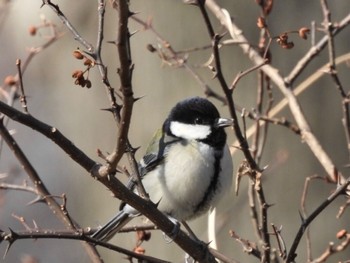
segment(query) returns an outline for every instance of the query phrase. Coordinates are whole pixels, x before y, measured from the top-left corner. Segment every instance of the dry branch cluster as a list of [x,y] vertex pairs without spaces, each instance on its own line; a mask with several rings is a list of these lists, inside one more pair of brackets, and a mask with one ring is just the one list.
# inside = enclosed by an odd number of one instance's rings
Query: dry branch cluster
[[[350,59],[350,52],[342,56],[338,54],[334,43],[338,34],[350,25],[350,13],[338,22],[332,21],[328,0],[320,0],[320,7],[323,13],[323,21],[317,21],[318,27],[313,29],[306,25],[282,32],[271,32],[269,24],[276,22],[268,18],[274,10],[274,0],[256,0],[260,13],[254,20],[259,31],[258,44],[249,42],[242,31],[235,23],[230,12],[214,0],[183,1],[186,8],[196,8],[198,12],[196,19],[200,19],[207,31],[209,44],[184,50],[176,50],[168,40],[166,33],[161,33],[152,25],[152,18],[145,21],[130,9],[130,1],[112,0],[108,4],[103,0],[97,0],[98,25],[95,45],[88,42],[65,15],[65,11],[54,1],[42,0],[42,8],[50,8],[64,24],[63,29],[42,17],[41,24],[28,26],[30,36],[39,37],[42,29],[49,29],[50,35],[45,37],[44,43],[40,47],[30,48],[26,60],[17,60],[17,73],[6,76],[0,89],[0,120],[1,149],[7,145],[29,177],[23,184],[13,184],[7,181],[11,174],[1,179],[0,191],[27,191],[37,196],[30,204],[43,202],[53,211],[52,216],[59,218],[66,230],[42,230],[39,225],[30,226],[23,217],[14,215],[14,220],[20,221],[25,230],[2,229],[0,234],[1,246],[7,245],[7,252],[15,242],[22,239],[42,239],[49,238],[81,240],[83,248],[93,262],[104,261],[96,247],[101,246],[126,255],[130,262],[136,259],[148,262],[166,262],[154,256],[149,256],[142,246],[143,242],[152,240],[150,230],[160,229],[166,234],[171,234],[175,225],[150,202],[140,180],[135,155],[136,149],[129,140],[129,131],[134,104],[138,99],[134,94],[133,84],[132,35],[129,31],[129,22],[135,23],[141,30],[151,32],[157,43],[147,45],[148,51],[157,55],[163,65],[185,69],[201,88],[203,94],[223,103],[234,121],[233,130],[236,139],[231,148],[232,155],[241,152],[244,157],[240,163],[236,177],[236,194],[243,195],[240,185],[242,180],[249,181],[246,204],[250,211],[252,227],[256,235],[255,240],[250,240],[239,230],[230,230],[225,241],[230,243],[230,237],[239,243],[249,259],[254,258],[258,262],[296,262],[301,249],[307,251],[308,262],[324,262],[331,259],[334,254],[342,254],[350,245],[349,229],[333,229],[338,241],[329,244],[320,255],[313,257],[309,226],[340,194],[347,197],[339,210],[338,217],[343,216],[349,204],[350,177],[343,174],[343,167],[338,168],[312,130],[297,96],[323,74],[328,74],[340,97],[340,102],[343,114],[342,121],[348,153],[350,157],[350,128],[349,91],[338,72],[338,66]],[[41,121],[30,113],[30,103],[26,101],[25,84],[22,77],[38,53],[44,52],[63,35],[61,31],[68,31],[79,44],[81,49],[72,50],[74,58],[83,62],[83,69],[77,69],[72,74],[75,85],[88,88],[95,87],[89,77],[90,71],[97,70],[107,93],[110,104],[107,110],[113,114],[118,129],[115,139],[115,146],[108,155],[98,151],[101,163],[88,156],[56,128]],[[130,204],[152,221],[152,225],[125,228],[122,232],[137,232],[137,240],[135,248],[131,250],[90,238],[93,229],[84,229],[70,215],[65,194],[55,196],[50,193],[39,175],[7,126],[11,120],[29,127],[51,140],[90,175],[109,189],[115,197]],[[279,125],[291,131],[306,144],[325,171],[325,175],[307,176],[300,203],[300,225],[291,244],[286,244],[283,228],[278,227],[269,219],[269,194],[266,190],[267,167],[262,162],[268,142],[269,128],[273,125]],[[241,251],[226,255],[220,252],[220,247],[209,247],[207,243],[189,238],[181,229],[173,241],[191,258],[199,262],[239,262],[233,258]],[[119,61],[118,73],[119,84],[110,83],[108,68],[101,55],[104,46],[105,16],[106,8],[114,9],[118,20],[116,41],[109,42],[115,45]],[[276,45],[288,52],[304,40],[315,39],[316,30],[324,35],[312,44],[310,48],[287,75],[283,75],[273,65],[272,46]],[[229,80],[225,74],[222,53],[223,46],[242,50],[253,66],[238,73]],[[241,80],[248,76],[258,76],[255,107],[251,110],[238,107],[235,100],[235,95]],[[307,212],[305,203],[308,198],[309,186],[314,179],[321,179],[324,183],[333,185],[333,190],[311,212]],[[219,90],[210,86],[200,74],[198,68],[190,63],[191,53],[211,50],[208,60],[200,66],[218,82]],[[302,84],[296,85],[299,76],[317,56],[328,49],[328,63],[319,71],[311,74]],[[141,195],[137,197],[116,176],[117,171],[134,179]],[[284,108],[288,108],[294,120],[276,116]],[[283,99],[276,104],[274,96],[276,89],[283,95]],[[128,167],[120,166],[120,160],[125,155],[129,163]],[[306,231],[306,248],[301,248],[300,243]],[[22,112],[13,105],[18,99],[22,107]],[[215,233],[215,225],[209,225],[209,233]],[[209,238],[216,244],[215,234]],[[222,25],[216,29],[214,20]],[[295,34],[299,39],[291,41]]]

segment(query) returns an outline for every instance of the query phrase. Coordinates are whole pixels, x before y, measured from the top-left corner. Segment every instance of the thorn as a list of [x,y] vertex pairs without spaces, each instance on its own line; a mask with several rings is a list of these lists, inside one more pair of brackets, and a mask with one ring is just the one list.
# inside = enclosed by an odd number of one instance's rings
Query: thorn
[[117,45],[117,41],[115,40],[110,40],[112,41],[108,41],[105,43]]
[[268,165],[267,165],[263,167],[262,170],[263,171],[264,171],[270,166]]
[[5,260],[6,255],[8,254],[9,250],[16,239],[17,239],[18,235],[16,232],[15,232],[10,228],[9,227],[10,233],[10,234],[4,236],[4,240],[8,241],[8,246],[7,246],[3,257]]
[[273,206],[275,206],[275,204],[274,203],[270,204],[267,204],[266,202],[266,208],[268,209]]
[[100,110],[107,111],[108,111],[112,113],[116,112],[119,113],[121,111],[122,107],[121,105],[116,104],[116,105],[115,107],[105,108],[100,109]]
[[131,144],[128,148],[127,146],[126,152],[131,152],[129,153],[135,154],[137,151],[138,150],[142,147],[141,146],[137,147],[132,147]]
[[112,107],[110,108],[103,108],[99,110],[107,111],[112,112],[113,112],[113,108]]
[[134,11],[136,12],[132,11],[129,11],[129,17],[139,14],[140,14],[140,11]]
[[161,201],[161,199],[156,203],[154,203],[155,207],[158,208],[158,206]]
[[146,96],[142,96],[134,98],[134,102],[138,102],[137,101],[144,98]]
[[29,202],[26,204],[27,206],[32,205],[38,203],[45,203],[45,198],[43,196],[39,196],[37,197],[33,200]]
[[129,37],[132,37],[133,36],[141,30],[136,30],[134,31],[130,33],[129,32]]
[[213,241],[210,241],[206,243],[204,243],[208,248],[212,242]]
[[13,242],[18,236],[18,234],[10,228],[9,227],[10,234],[5,237],[6,240],[10,242]]

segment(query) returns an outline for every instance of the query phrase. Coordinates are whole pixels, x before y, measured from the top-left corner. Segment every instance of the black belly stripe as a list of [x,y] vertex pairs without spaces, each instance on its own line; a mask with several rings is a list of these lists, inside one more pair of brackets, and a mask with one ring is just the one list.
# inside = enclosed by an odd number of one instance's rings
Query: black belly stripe
[[202,212],[206,212],[215,193],[217,191],[219,179],[219,175],[221,171],[221,164],[220,166],[221,159],[223,155],[221,151],[216,150],[214,153],[214,159],[215,157],[214,166],[214,174],[207,189],[204,194],[200,202],[196,205],[194,209],[195,213],[194,214]]

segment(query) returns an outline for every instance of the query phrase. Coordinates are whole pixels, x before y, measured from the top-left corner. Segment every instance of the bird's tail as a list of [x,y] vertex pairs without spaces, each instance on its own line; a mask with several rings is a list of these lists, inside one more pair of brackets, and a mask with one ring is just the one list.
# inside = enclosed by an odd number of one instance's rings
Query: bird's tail
[[132,218],[129,214],[122,210],[116,215],[116,216],[101,228],[94,233],[91,237],[105,242],[109,241],[114,235],[120,231],[122,227],[128,223]]

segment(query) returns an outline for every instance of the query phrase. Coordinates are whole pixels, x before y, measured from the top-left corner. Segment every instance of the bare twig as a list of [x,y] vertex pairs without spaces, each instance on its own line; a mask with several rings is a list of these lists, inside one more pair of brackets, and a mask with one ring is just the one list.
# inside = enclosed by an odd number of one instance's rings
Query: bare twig
[[268,63],[269,63],[269,60],[267,59],[265,59],[262,63],[254,66],[242,72],[240,72],[237,74],[230,87],[231,90],[234,90],[237,84],[241,78],[254,71],[262,67]]
[[[170,54],[166,55],[161,49],[150,46],[151,52],[157,51],[159,56],[163,62],[167,62],[171,65],[174,64],[174,62],[168,62],[174,60],[176,65],[184,68],[198,83],[203,89],[206,96],[214,98],[226,105],[226,99],[221,95],[213,90],[202,78],[187,61],[188,60],[184,57],[178,55],[184,53],[198,50],[196,49],[184,51],[178,51],[174,50],[170,43],[153,27],[151,20],[147,21],[142,20],[135,15],[130,18],[143,26],[145,30],[150,30],[155,35],[162,45]],[[198,49],[208,48],[207,46]],[[209,48],[212,48],[212,45],[210,45]]]
[[276,236],[277,243],[278,245],[279,255],[282,259],[286,259],[285,258],[287,254],[287,251],[285,243],[283,238],[282,237],[281,232],[281,228],[277,229],[275,225],[273,224],[271,224],[271,225],[273,229],[275,237]]
[[324,19],[324,28],[328,38],[328,49],[329,65],[329,69],[328,73],[329,73],[336,87],[339,92],[342,98],[343,120],[342,118],[345,133],[347,141],[348,155],[350,161],[350,114],[349,97],[342,84],[338,75],[335,60],[336,56],[335,53],[334,42],[334,38],[333,31],[335,27],[331,20],[331,13],[328,7],[327,0],[321,0],[321,6],[323,11]]
[[[305,219],[307,216],[306,207],[306,203],[308,191],[310,184],[311,181],[317,179],[326,180],[327,182],[327,177],[320,176],[316,175],[314,175],[306,178],[305,181],[302,195],[301,200],[301,206],[300,204],[302,215]],[[309,263],[312,259],[311,242],[310,236],[311,234],[310,232],[310,228],[307,228],[306,231],[306,244],[308,261]]]
[[[343,241],[340,244],[336,245],[332,242],[331,241],[328,247],[324,252],[324,253],[317,258],[312,261],[309,262],[312,263],[320,263],[327,262],[328,259],[333,255],[340,252],[344,251],[350,244],[350,234],[346,234]],[[346,262],[350,262],[348,261],[344,261],[344,263]]]
[[294,261],[297,255],[296,254],[296,250],[303,235],[305,231],[312,221],[330,204],[336,199],[339,195],[344,194],[347,188],[350,183],[350,177],[345,180],[345,181],[341,186],[337,187],[337,189],[322,203],[306,218],[303,218],[302,221],[301,225],[299,229],[291,247],[288,254],[287,258],[285,262],[289,263]]
[[[322,165],[333,182],[337,182],[337,176],[343,177],[337,170],[333,162],[321,145],[316,137],[311,130],[311,129],[298,101],[292,89],[292,85],[295,77],[301,73],[301,72],[315,55],[319,53],[325,46],[327,42],[327,37],[325,37],[314,47],[312,47],[309,53],[298,63],[303,62],[303,66],[297,70],[293,70],[287,78],[283,78],[278,72],[279,71],[270,65],[266,65],[260,69],[264,71],[264,72],[279,89],[284,95],[288,102],[289,107],[301,131],[302,137]],[[207,0],[205,3],[209,9],[228,30],[232,39],[242,42],[246,42],[247,41],[242,32],[227,16],[225,12],[226,10],[221,8],[214,0]],[[257,51],[247,44],[239,45],[251,60],[256,64],[261,64],[264,60]],[[333,30],[334,35],[338,33],[345,28],[348,23],[350,23],[350,14],[339,23],[339,27]],[[237,139],[241,142],[240,138]]]
[[229,233],[232,238],[233,238],[242,245],[244,252],[251,254],[256,257],[256,258],[261,259],[261,252],[257,249],[256,244],[253,243],[248,240],[243,239],[239,236],[232,230],[230,230]]
[[85,39],[84,39],[67,18],[61,11],[58,5],[51,2],[51,0],[42,0],[42,6],[48,5],[47,6],[49,7],[54,11],[64,24],[74,36],[75,39],[89,51],[87,52],[94,53],[95,50],[93,46]]
[[0,189],[7,190],[12,190],[28,192],[32,193],[36,195],[39,195],[37,188],[29,186],[25,183],[24,183],[21,185],[5,183],[0,183]]
[[20,90],[21,92],[20,101],[24,110],[24,112],[28,114],[29,113],[28,111],[27,102],[24,90],[22,74],[21,65],[21,60],[19,59],[17,59],[16,64],[18,73],[19,83]]

